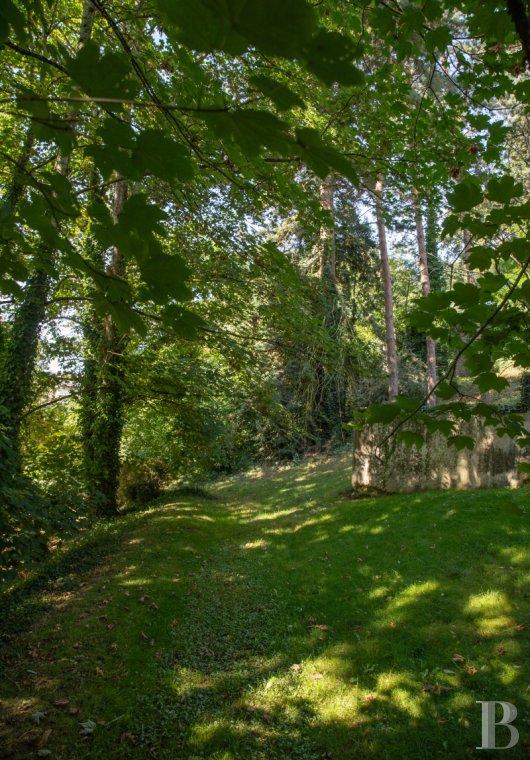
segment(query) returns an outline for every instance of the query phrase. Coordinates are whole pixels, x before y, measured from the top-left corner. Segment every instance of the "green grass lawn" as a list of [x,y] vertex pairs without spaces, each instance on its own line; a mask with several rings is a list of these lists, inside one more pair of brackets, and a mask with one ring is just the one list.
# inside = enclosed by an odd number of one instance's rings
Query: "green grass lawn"
[[[269,472],[254,471],[210,486],[211,497],[168,495],[150,510],[128,514],[109,527],[100,526],[55,554],[45,572],[24,582],[0,601],[2,619],[0,756],[70,758],[296,759],[530,757],[530,621],[529,490],[501,490],[403,495],[353,501],[348,498],[349,457],[339,457]],[[520,743],[507,753],[480,751],[480,699],[508,700],[517,706]],[[507,741],[507,729],[498,730],[498,743]]]

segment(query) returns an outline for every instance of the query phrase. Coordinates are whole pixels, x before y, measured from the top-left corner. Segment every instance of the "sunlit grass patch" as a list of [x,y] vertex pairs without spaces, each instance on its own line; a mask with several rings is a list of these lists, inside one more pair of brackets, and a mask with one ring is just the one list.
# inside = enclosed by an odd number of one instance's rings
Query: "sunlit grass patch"
[[[523,508],[529,493],[507,491],[424,494],[349,501],[343,497],[348,483],[349,455],[321,463],[304,463],[253,477],[230,478],[209,488],[216,499],[168,496],[166,505],[125,516],[109,530],[97,528],[79,549],[67,546],[46,577],[4,600],[6,642],[2,654],[8,676],[0,684],[5,717],[0,736],[14,758],[35,755],[42,740],[56,758],[159,758],[263,760],[467,757],[481,741],[477,699],[505,699],[528,711],[530,601],[528,596],[529,540]],[[521,741],[510,757],[527,757],[529,733],[521,722]],[[94,720],[95,731],[83,737],[80,724]],[[36,724],[31,714],[46,713]]]

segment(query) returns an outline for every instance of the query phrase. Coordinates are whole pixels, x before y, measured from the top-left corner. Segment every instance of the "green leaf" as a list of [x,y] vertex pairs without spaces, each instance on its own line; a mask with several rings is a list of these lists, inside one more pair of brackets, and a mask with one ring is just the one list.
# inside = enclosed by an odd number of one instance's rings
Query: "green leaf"
[[378,405],[372,405],[367,408],[365,412],[365,417],[369,425],[378,423],[385,424],[392,422],[402,413],[399,407],[393,404],[382,404]]
[[456,388],[452,385],[445,381],[442,381],[438,386],[436,390],[436,394],[440,399],[444,400],[448,400],[459,394],[458,393],[458,388]]
[[305,49],[304,53],[305,63],[308,70],[313,73],[326,84],[330,86],[337,83],[349,86],[357,86],[363,84],[365,77],[363,71],[352,64],[352,60],[358,57],[358,47],[350,39],[339,33],[320,30]]
[[516,182],[510,175],[506,175],[500,178],[494,178],[490,180],[487,186],[487,192],[486,196],[489,200],[500,203],[507,203],[514,198],[521,196],[523,194],[524,190],[522,183]]
[[476,377],[474,381],[481,393],[485,393],[490,390],[501,391],[509,385],[509,381],[505,378],[500,376],[493,372],[485,372]]
[[236,143],[247,157],[254,158],[259,154],[262,147],[281,153],[291,154],[292,150],[292,139],[288,133],[286,124],[271,113],[266,111],[250,109],[242,109],[234,112],[202,113],[197,116],[205,122],[210,130],[218,137],[222,139],[226,147],[230,149],[230,143]]
[[475,446],[475,442],[473,438],[463,435],[454,435],[456,436],[451,436],[447,439],[448,445],[452,446],[459,450],[467,449],[469,450],[473,450]]
[[430,419],[424,416],[424,423],[426,428],[429,432],[434,433],[438,432],[447,437],[451,435],[453,431],[455,426],[455,422],[445,419]]
[[296,135],[298,146],[300,147],[303,159],[307,164],[320,178],[325,179],[332,170],[342,175],[354,183],[358,182],[358,175],[349,160],[336,149],[326,144],[319,135],[318,131],[310,128],[302,128],[296,130]]
[[185,283],[185,279],[189,276],[189,271],[183,259],[177,254],[169,255],[159,252],[157,256],[137,257],[138,263],[142,277],[147,289],[147,293],[156,303],[163,303],[171,297],[181,301],[191,300],[193,293]]
[[15,32],[16,36],[23,39],[25,34],[26,26],[26,22],[23,14],[15,5],[11,0],[3,0],[0,9],[0,44],[7,40],[11,29]]
[[468,265],[473,269],[476,269],[480,271],[486,271],[491,265],[496,256],[496,251],[488,246],[475,246],[470,249],[467,261]]
[[480,299],[480,292],[475,285],[468,283],[458,283],[457,281],[449,293],[454,304],[461,306],[469,306],[477,304]]
[[491,293],[496,292],[508,284],[509,284],[507,278],[502,274],[496,274],[491,272],[487,272],[481,276],[478,282],[481,290]]
[[425,36],[425,45],[427,50],[432,53],[437,51],[441,53],[451,44],[453,37],[451,30],[445,26],[441,26],[427,32]]
[[526,79],[517,83],[514,88],[514,93],[518,100],[527,105],[530,100],[530,80]]
[[135,331],[141,336],[147,335],[147,327],[142,317],[131,308],[123,303],[107,300],[105,303],[106,309],[113,319],[121,333],[127,333],[131,331]]
[[412,399],[402,396],[398,395],[394,402],[398,407],[404,411],[415,411],[423,402],[419,399]]
[[146,129],[139,134],[135,150],[133,154],[133,162],[142,170],[169,182],[176,179],[186,182],[191,180],[194,174],[193,167],[189,152],[185,147],[174,140],[166,136],[163,130],[153,129]]
[[263,75],[257,75],[250,78],[249,82],[259,90],[275,104],[280,111],[286,111],[296,107],[304,107],[304,101],[287,86],[275,80]]
[[459,212],[470,210],[482,202],[484,197],[479,184],[474,178],[468,177],[462,180],[449,195],[448,199],[454,211]]
[[176,304],[170,304],[162,310],[162,320],[165,325],[173,331],[185,338],[192,340],[196,338],[198,333],[206,324],[204,320],[198,315]]
[[400,431],[397,433],[396,440],[399,442],[410,448],[414,446],[418,449],[421,449],[425,442],[424,438],[421,434],[410,431]]
[[290,58],[295,56],[312,35],[316,25],[315,12],[305,0],[210,0],[156,0],[156,4],[167,20],[176,30],[177,39],[194,50],[205,52],[221,50],[233,55],[239,55],[251,46],[268,55],[276,55]]
[[388,8],[380,7],[375,7],[369,11],[369,21],[370,25],[373,29],[384,37],[394,33],[396,26],[396,17]]
[[[88,40],[78,52],[75,58],[69,59],[66,63],[66,67],[73,81],[85,92],[91,97],[112,98],[127,100],[135,97],[138,92],[139,84],[131,75],[132,71],[130,62],[127,56],[120,52],[114,51],[102,53],[98,44],[92,40]],[[117,109],[116,104],[107,104],[107,109]]]

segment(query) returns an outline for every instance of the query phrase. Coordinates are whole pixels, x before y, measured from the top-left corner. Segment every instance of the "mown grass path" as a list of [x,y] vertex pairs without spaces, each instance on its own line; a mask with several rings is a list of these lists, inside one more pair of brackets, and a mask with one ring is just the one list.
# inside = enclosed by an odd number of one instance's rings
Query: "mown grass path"
[[211,486],[212,498],[168,496],[148,511],[130,514],[109,527],[101,526],[59,554],[41,576],[29,580],[1,601],[3,628],[0,745],[6,757],[275,759],[480,757],[480,699],[509,700],[518,707],[521,739],[509,758],[530,756],[530,563],[528,533],[529,490],[423,494],[351,501],[344,494],[348,486],[348,456],[276,471],[251,473]]

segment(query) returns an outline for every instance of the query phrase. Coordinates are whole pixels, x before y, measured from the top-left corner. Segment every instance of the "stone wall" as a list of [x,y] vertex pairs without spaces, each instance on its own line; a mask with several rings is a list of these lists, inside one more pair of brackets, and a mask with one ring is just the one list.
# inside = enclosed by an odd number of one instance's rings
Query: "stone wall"
[[[484,428],[478,418],[461,424],[459,434],[473,437],[476,443],[473,450],[458,450],[448,445],[444,436],[439,433],[428,433],[420,421],[408,423],[406,429],[423,434],[426,444],[420,449],[407,447],[403,444],[388,443],[379,449],[378,444],[388,431],[388,426],[376,425],[354,434],[353,470],[352,483],[354,491],[393,493],[443,489],[483,488],[504,486],[515,487],[522,484],[526,477],[516,469],[519,461],[529,461],[529,452],[521,450],[508,436],[499,437],[492,428]],[[527,414],[527,427],[530,427],[530,414]]]

